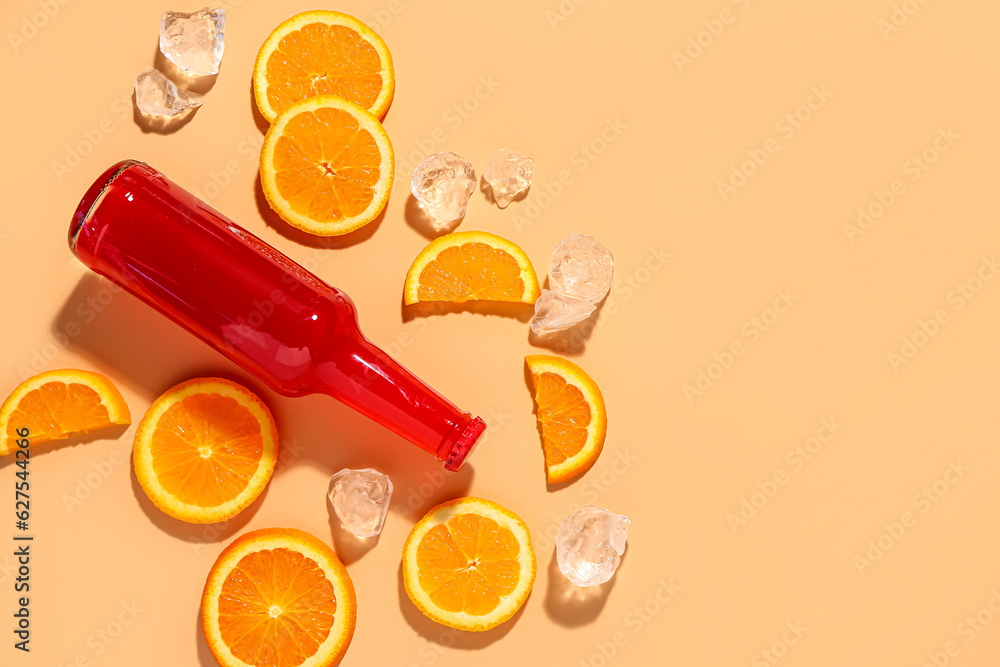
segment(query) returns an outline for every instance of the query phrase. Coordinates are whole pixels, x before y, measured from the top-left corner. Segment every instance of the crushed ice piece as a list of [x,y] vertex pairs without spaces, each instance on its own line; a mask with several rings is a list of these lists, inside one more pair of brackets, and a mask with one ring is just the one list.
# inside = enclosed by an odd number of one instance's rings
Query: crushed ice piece
[[346,529],[358,537],[366,538],[376,536],[381,532],[389,506],[393,489],[392,483],[388,476],[372,468],[358,469],[346,468],[331,476],[328,494],[328,499],[341,522]]
[[490,155],[487,159],[483,173],[485,180],[490,184],[495,202],[501,208],[505,208],[516,196],[530,187],[532,179],[534,163],[532,159],[519,153],[506,149],[499,149]]
[[600,507],[586,506],[569,515],[561,526],[556,539],[556,553],[559,570],[573,583],[582,587],[593,586],[605,583],[613,577],[620,563],[620,556],[624,552],[631,522],[625,515],[619,515]]
[[596,308],[595,304],[585,300],[562,296],[544,288],[534,305],[535,313],[530,324],[532,332],[542,335],[567,329],[581,322],[589,317]]
[[608,294],[612,283],[614,257],[603,244],[592,236],[581,234],[571,234],[560,241],[550,255],[548,268],[549,288],[561,295],[598,303]]
[[165,11],[161,20],[159,47],[164,56],[187,74],[195,76],[213,75],[218,73],[225,46],[224,40],[226,15],[224,10],[205,7],[200,10],[189,13],[170,11]]
[[137,75],[134,86],[136,105],[143,114],[149,116],[175,117],[188,110],[202,105],[204,98],[200,94],[181,90],[158,70],[151,68]]
[[465,216],[469,200],[476,186],[476,175],[472,164],[457,154],[447,151],[442,151],[429,156],[421,161],[414,170],[411,180],[411,192],[431,218],[442,226],[435,225],[438,231],[445,231],[450,223]]

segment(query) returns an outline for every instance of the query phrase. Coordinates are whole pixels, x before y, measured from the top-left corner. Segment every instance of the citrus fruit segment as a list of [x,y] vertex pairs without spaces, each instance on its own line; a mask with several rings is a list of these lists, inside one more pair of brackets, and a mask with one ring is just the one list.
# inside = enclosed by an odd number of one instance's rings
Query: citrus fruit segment
[[525,358],[531,377],[537,409],[537,420],[540,427],[548,483],[558,483],[571,479],[590,468],[600,455],[606,438],[607,422],[605,402],[598,386],[580,367],[566,359],[549,355],[530,355]]
[[224,521],[236,515],[256,499],[269,481],[277,458],[278,437],[274,421],[269,410],[257,396],[237,383],[220,378],[198,378],[176,385],[155,400],[138,425],[133,441],[133,460],[137,478],[146,495],[160,509],[174,518],[193,523],[211,523]]
[[272,209],[289,224],[312,234],[327,236],[346,234],[369,223],[381,213],[388,200],[394,176],[394,156],[390,140],[383,127],[373,115],[356,104],[334,96],[318,96],[293,104],[277,118],[266,134],[260,155],[260,174],[263,193]]
[[413,528],[404,545],[402,564],[405,591],[413,603],[428,617],[443,625],[462,630],[481,631],[490,629],[511,618],[527,598],[536,575],[536,560],[527,526],[516,514],[494,502],[478,498],[466,497],[444,503],[430,510]]
[[249,532],[239,537],[221,553],[208,575],[201,601],[201,625],[207,643],[218,664],[224,667],[323,667],[335,664],[343,656],[353,636],[356,622],[356,595],[351,578],[337,555],[329,546],[309,533],[293,529],[271,528]]
[[253,67],[253,92],[258,109],[270,123],[293,103],[320,95],[336,95],[355,103],[380,118],[385,114],[394,96],[395,80],[391,55],[383,39],[368,26],[352,16],[335,11],[315,10],[301,13],[289,18],[274,29],[261,46]]
[[511,241],[490,233],[478,231],[467,231],[448,234],[433,240],[415,259],[407,272],[404,289],[404,301],[408,306],[418,302],[435,301],[458,303],[479,300],[534,303],[540,293],[540,287],[533,267],[526,253]]
[[28,429],[28,439],[32,446],[116,425],[131,424],[130,412],[119,390],[103,375],[85,370],[62,369],[44,372],[27,379],[17,386],[0,407],[0,456],[9,454],[17,449],[18,430]]

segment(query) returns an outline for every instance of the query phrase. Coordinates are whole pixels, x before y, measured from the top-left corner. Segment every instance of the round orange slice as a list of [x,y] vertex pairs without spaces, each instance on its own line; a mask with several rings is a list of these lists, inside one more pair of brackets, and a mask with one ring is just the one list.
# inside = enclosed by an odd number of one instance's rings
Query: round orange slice
[[293,103],[320,95],[335,95],[355,103],[381,118],[387,110],[394,96],[395,80],[391,55],[383,39],[368,26],[353,16],[334,11],[316,10],[301,13],[289,18],[274,29],[261,46],[253,67],[253,89],[257,107],[270,123]]
[[237,383],[220,378],[198,378],[178,384],[156,399],[138,425],[133,441],[133,460],[137,478],[144,492],[157,507],[172,517],[191,523],[213,523],[228,520],[250,505],[261,493],[270,479],[277,457],[278,439],[276,427],[270,411],[256,395]]
[[103,375],[85,370],[63,369],[44,372],[27,379],[17,386],[0,407],[0,456],[7,455],[18,449],[17,442],[26,438],[32,445],[63,439],[71,435],[86,433],[115,425],[129,425],[131,421],[129,409],[118,389]]
[[531,377],[537,409],[537,421],[540,427],[547,480],[550,484],[564,482],[582,473],[591,467],[600,455],[606,438],[607,418],[605,403],[600,389],[590,376],[578,366],[566,359],[549,355],[530,355],[525,358]]
[[490,233],[478,231],[465,231],[444,235],[431,242],[414,260],[407,273],[404,288],[404,301],[408,306],[419,302],[436,301],[459,303],[477,300],[534,303],[540,293],[538,279],[529,258],[523,250],[511,241]]
[[404,545],[402,560],[404,587],[411,601],[427,616],[438,623],[461,630],[482,631],[490,629],[511,618],[527,599],[536,576],[536,560],[527,526],[516,514],[494,502],[480,498],[466,497],[444,503],[430,510],[413,528]]
[[356,597],[352,581],[345,567],[332,549],[313,535],[294,529],[271,528],[249,532],[239,537],[220,554],[208,575],[201,601],[201,625],[207,643],[217,663],[223,667],[325,667],[339,662],[350,643],[356,626]]
[[388,135],[376,117],[356,104],[328,94],[296,102],[283,111],[266,133],[260,156],[260,174],[263,193],[272,209],[289,224],[312,234],[325,236],[342,235],[368,224],[380,214],[387,204],[394,177],[394,154]]

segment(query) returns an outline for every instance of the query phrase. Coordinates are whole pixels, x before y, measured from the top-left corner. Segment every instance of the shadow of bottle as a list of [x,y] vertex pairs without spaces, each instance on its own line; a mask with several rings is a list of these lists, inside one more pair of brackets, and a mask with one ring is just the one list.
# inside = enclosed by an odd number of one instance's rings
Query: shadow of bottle
[[[145,399],[145,404],[130,404],[136,422],[155,398],[179,382],[196,377],[223,377],[248,387],[269,406],[279,428],[278,461],[273,475],[277,478],[296,466],[303,465],[331,474],[345,467],[356,468],[373,467],[391,476],[395,489],[390,512],[397,512],[415,520],[434,504],[466,493],[475,473],[470,463],[457,472],[447,472],[436,458],[328,395],[313,395],[295,398],[281,397],[184,329],[112,283],[94,274],[84,275],[50,324],[54,336],[87,362],[86,366],[102,373]],[[164,531],[190,542],[204,539],[201,531],[190,532],[185,525],[165,515],[150,503],[134,479],[135,496],[151,521]],[[216,526],[219,540],[233,535],[255,511],[260,499],[223,529]],[[53,444],[53,449],[101,438],[120,437],[118,430],[113,429]],[[345,551],[363,553],[344,540],[339,540]]]

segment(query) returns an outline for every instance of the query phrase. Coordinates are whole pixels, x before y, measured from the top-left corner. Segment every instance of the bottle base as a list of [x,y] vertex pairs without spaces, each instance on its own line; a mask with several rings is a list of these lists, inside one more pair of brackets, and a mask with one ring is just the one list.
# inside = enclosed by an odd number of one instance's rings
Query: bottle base
[[103,198],[112,182],[123,172],[133,166],[143,164],[135,160],[129,159],[118,162],[109,168],[91,185],[78,205],[71,222],[69,233],[69,246],[74,255],[78,256],[77,242],[81,233],[90,221],[93,213]]

